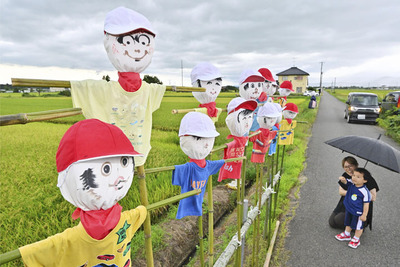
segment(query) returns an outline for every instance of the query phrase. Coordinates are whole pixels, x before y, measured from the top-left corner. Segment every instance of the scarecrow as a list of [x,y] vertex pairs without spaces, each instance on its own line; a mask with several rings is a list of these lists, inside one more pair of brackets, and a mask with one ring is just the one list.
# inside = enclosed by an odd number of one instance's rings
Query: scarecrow
[[136,166],[143,166],[151,148],[150,144],[152,121],[152,113],[159,108],[163,96],[166,89],[165,85],[149,84],[141,80],[140,73],[146,69],[153,57],[156,34],[151,24],[146,17],[130,9],[123,7],[119,7],[106,14],[104,26],[104,46],[110,61],[118,71],[119,81],[98,81],[94,80],[76,81],[71,81],[71,93],[74,107],[82,108],[83,115],[87,118],[96,118],[115,125],[122,129],[137,151],[144,155],[136,161]]
[[278,144],[281,145],[288,145],[293,144],[294,136],[294,129],[298,123],[293,119],[297,116],[298,112],[298,106],[293,103],[287,103],[283,111],[284,120],[281,121],[280,128],[279,139]]
[[[275,94],[276,90],[276,84],[275,79],[274,79],[270,70],[266,68],[261,68],[257,71],[265,78],[264,85],[264,92],[262,93],[261,94],[259,98],[259,103],[263,103],[267,101],[271,103],[274,101],[273,96]],[[275,83],[275,87],[274,85]]]
[[198,112],[189,112],[182,118],[179,131],[180,143],[181,150],[191,159],[188,163],[181,165],[176,165],[172,175],[172,184],[181,187],[181,193],[183,193],[197,189],[201,189],[201,194],[185,198],[180,201],[177,214],[175,219],[180,219],[186,216],[201,216],[203,199],[207,183],[209,176],[218,172],[224,163],[224,160],[211,161],[205,159],[209,154],[213,148],[215,137],[220,136],[216,130],[213,121],[205,114]]
[[258,163],[263,163],[265,160],[265,154],[267,153],[270,146],[278,131],[272,131],[272,127],[276,124],[277,118],[281,115],[275,107],[273,103],[266,102],[260,109],[258,113],[257,120],[260,126],[261,127],[257,130],[262,132],[257,135],[250,138],[250,141],[253,142],[253,147],[252,151],[251,162]]
[[290,81],[284,81],[280,86],[280,87],[278,90],[281,97],[279,99],[279,103],[283,108],[286,104],[287,100],[287,96],[291,95],[289,94],[293,92],[294,92],[292,84]]
[[71,215],[75,219],[80,218],[80,223],[76,226],[41,241],[20,248],[20,252],[25,265],[30,266],[130,266],[130,255],[131,239],[146,217],[147,212],[144,206],[122,212],[122,208],[118,203],[127,193],[131,185],[134,173],[135,162],[134,157],[141,156],[133,147],[130,141],[118,127],[100,121],[96,119],[87,119],[79,122],[70,127],[63,137],[59,145],[56,157],[58,176],[58,186],[63,197],[78,209]]
[[220,108],[216,108],[216,104],[215,101],[219,94],[221,90],[222,86],[222,77],[219,70],[215,66],[207,62],[203,62],[198,64],[192,69],[191,76],[191,82],[194,87],[201,87],[206,89],[206,92],[192,92],[193,96],[200,102],[199,108],[194,109],[197,112],[201,112],[208,115],[212,120],[215,123],[223,110]]
[[[276,118],[276,122],[274,126],[272,127],[272,131],[279,131],[280,129],[280,123],[282,120],[282,114],[283,110],[281,106],[277,103],[273,103],[274,106],[276,110],[279,115]],[[269,148],[268,155],[271,156],[276,153],[277,137],[279,135],[275,135],[275,137],[273,138]]]
[[[241,74],[239,82],[239,93],[242,98],[246,100],[255,100],[259,104],[259,98],[264,89],[264,82],[265,80],[263,76],[259,73],[250,69],[245,69]],[[259,127],[256,118],[257,117],[258,107],[253,111],[253,121],[251,126],[250,131],[256,131]]]
[[[224,149],[224,159],[242,157],[244,154],[245,147],[248,140],[248,135],[253,119],[253,113],[257,106],[257,102],[254,100],[247,100],[238,96],[230,101],[227,107],[228,114],[226,118],[226,124],[232,134],[227,136],[227,139],[233,138],[234,140],[227,144],[227,148]],[[220,182],[225,179],[235,179],[227,186],[233,189],[235,189],[237,185],[236,179],[240,178],[242,163],[241,161],[234,161],[232,162],[226,162],[223,166],[219,174],[218,181]]]

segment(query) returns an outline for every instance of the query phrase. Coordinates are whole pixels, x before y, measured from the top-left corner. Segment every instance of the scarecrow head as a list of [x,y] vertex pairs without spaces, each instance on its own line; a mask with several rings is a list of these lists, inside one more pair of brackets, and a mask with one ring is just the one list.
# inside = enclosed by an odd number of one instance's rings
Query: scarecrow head
[[293,119],[297,116],[298,112],[298,108],[296,104],[292,103],[287,103],[284,108],[283,113],[284,118],[287,119]]
[[228,114],[226,118],[226,122],[227,126],[231,132],[232,135],[240,137],[244,136],[248,134],[253,121],[253,112],[257,107],[258,103],[254,100],[248,100],[238,97],[231,100],[228,105],[227,110]]
[[110,208],[126,195],[131,185],[134,172],[134,156],[142,156],[135,151],[130,141],[120,129],[113,125],[102,122],[96,119],[89,119],[78,122],[68,129],[61,141],[59,145],[56,157],[58,176],[58,186],[64,198],[73,205],[85,211],[94,210],[105,210]]
[[276,124],[278,117],[281,117],[281,112],[280,114],[273,103],[266,102],[264,105],[259,108],[257,116],[257,121],[261,127],[259,128],[270,129]]
[[280,123],[282,120],[283,110],[280,104],[276,103],[273,103],[274,106],[276,110],[279,115],[277,118],[277,119],[276,123]]
[[258,99],[263,90],[264,86],[264,82],[265,80],[263,76],[259,73],[249,69],[242,71],[239,82],[239,92],[240,96],[246,100],[254,100]]
[[204,92],[192,92],[193,96],[202,104],[210,103],[215,101],[221,90],[222,86],[222,80],[221,75],[218,69],[213,65],[207,62],[203,62],[196,65],[192,70],[191,74],[191,78],[192,86],[197,87],[202,87],[207,90]]
[[146,69],[151,62],[153,56],[155,43],[154,40],[156,34],[147,18],[143,16],[143,15],[125,7],[118,7],[107,14],[104,24],[104,45],[109,59],[116,69],[120,72],[132,72],[139,73]]
[[215,141],[215,137],[219,136],[219,133],[217,132],[213,122],[208,116],[202,113],[198,112],[188,112],[182,119],[180,125],[179,132],[180,142],[180,146],[182,150],[189,158],[198,160],[205,159],[212,149]]
[[290,93],[294,92],[292,84],[290,81],[284,81],[280,86],[279,92],[280,96],[289,96],[290,94]]
[[264,78],[265,79],[264,84],[264,91],[268,96],[272,96],[276,91],[276,87],[273,86],[273,83],[275,83],[275,79],[274,79],[270,70],[266,68],[260,68],[258,71]]

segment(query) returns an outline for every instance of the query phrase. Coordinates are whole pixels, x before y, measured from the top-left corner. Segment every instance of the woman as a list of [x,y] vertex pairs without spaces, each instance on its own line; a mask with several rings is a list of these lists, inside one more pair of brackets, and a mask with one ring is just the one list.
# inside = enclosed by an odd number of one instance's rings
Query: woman
[[[339,193],[341,197],[336,207],[332,213],[329,219],[329,223],[332,228],[344,229],[344,225],[345,209],[343,202],[345,196],[347,191],[347,185],[339,181]],[[380,190],[375,180],[373,178],[367,182],[366,185],[369,190],[371,194],[371,198],[372,202],[370,204],[369,211],[367,216],[367,220],[364,225],[365,229],[368,225],[372,231],[372,223],[373,203],[376,199],[376,193]],[[345,172],[341,175],[347,179],[351,179],[354,171],[358,166],[358,162],[355,158],[351,156],[346,156],[342,161],[342,166]]]

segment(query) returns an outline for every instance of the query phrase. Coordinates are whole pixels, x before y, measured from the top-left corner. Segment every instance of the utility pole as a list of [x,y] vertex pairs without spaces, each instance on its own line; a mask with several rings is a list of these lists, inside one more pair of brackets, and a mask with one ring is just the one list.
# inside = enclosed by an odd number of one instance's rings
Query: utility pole
[[320,92],[322,92],[322,77],[323,73],[322,68],[323,70],[323,63],[325,62],[320,62],[321,64],[320,79]]
[[183,60],[181,60],[181,74],[182,86],[183,88]]

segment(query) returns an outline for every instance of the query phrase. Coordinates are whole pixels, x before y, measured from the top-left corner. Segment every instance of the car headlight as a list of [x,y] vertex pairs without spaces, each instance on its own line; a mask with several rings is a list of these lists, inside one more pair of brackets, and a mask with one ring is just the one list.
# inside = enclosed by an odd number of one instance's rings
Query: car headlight
[[351,106],[349,108],[350,111],[356,111],[359,109],[355,108],[357,107]]
[[374,111],[376,113],[380,113],[381,109],[382,108],[375,108]]

